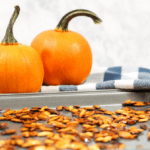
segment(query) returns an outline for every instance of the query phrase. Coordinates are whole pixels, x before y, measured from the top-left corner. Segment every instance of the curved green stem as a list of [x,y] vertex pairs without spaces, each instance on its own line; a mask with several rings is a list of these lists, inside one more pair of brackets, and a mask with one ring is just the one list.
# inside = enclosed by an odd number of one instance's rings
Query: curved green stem
[[11,18],[7,28],[5,36],[1,43],[4,44],[8,45],[9,44],[17,44],[18,43],[16,39],[14,38],[13,31],[13,26],[18,16],[20,11],[20,7],[19,6],[15,6],[15,10]]
[[61,29],[63,31],[67,31],[68,29],[68,25],[71,19],[75,18],[73,17],[81,16],[85,16],[89,17],[93,20],[95,24],[100,23],[103,21],[94,13],[88,10],[80,9],[76,9],[78,10],[74,10],[70,12],[63,16],[63,17],[58,24],[56,28],[57,30]]

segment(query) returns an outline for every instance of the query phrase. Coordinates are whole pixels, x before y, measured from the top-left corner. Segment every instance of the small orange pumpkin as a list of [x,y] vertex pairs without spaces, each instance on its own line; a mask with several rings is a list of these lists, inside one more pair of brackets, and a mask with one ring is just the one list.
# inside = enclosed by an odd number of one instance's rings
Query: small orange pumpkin
[[5,36],[0,45],[0,93],[20,93],[35,92],[39,92],[40,89],[43,82],[44,74],[44,70],[42,61],[39,55],[36,50],[31,47],[27,46],[28,45],[19,44],[15,38],[14,38],[12,30],[13,30],[13,26],[18,16],[20,11],[20,7],[19,6],[15,6],[15,10],[10,20]]
[[92,64],[92,54],[90,46],[85,38],[81,35],[75,32],[71,31],[68,30],[68,24],[72,18],[76,17],[77,16],[85,16],[89,17],[93,19],[94,23],[100,23],[101,19],[96,16],[97,15],[92,12],[87,10],[78,9],[70,12],[65,15],[60,21],[55,30],[51,30],[45,31],[37,35],[33,40],[30,46],[37,50],[41,57],[43,62],[44,68],[44,84],[51,85],[63,85],[61,84],[68,85],[76,85],[80,84],[84,82],[88,76],[91,70]]

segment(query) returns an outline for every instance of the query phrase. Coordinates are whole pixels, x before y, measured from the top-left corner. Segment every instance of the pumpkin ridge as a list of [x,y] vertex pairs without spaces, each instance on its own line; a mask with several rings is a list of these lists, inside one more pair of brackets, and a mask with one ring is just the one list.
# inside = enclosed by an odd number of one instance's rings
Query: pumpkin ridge
[[[6,66],[5,71],[5,82],[6,80],[7,76],[6,78],[7,74],[7,69],[8,71],[7,67],[8,63],[7,64],[8,61],[7,60],[8,56],[7,58],[8,54],[8,49],[6,49],[7,53],[6,54],[6,59],[5,63],[6,61],[5,66]],[[9,88],[8,84],[10,84],[6,82],[7,89],[8,89],[8,86]],[[5,91],[7,94],[7,90]],[[8,90],[8,91],[9,91],[10,90]]]
[[[28,62],[21,48],[19,46],[19,52],[21,52],[23,56],[22,58],[24,58],[24,59],[26,63],[25,63],[27,67],[26,72],[27,72],[28,72],[29,66]],[[26,86],[26,89],[25,91],[27,94],[28,90],[28,86]],[[29,74],[27,73],[28,75],[28,85],[29,83]]]

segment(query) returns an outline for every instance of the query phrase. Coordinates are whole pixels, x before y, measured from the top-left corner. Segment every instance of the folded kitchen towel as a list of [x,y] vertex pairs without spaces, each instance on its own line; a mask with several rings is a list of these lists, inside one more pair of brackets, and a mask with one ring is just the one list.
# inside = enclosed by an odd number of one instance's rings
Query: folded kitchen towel
[[143,90],[150,90],[150,69],[139,67],[131,67],[125,66],[127,67],[118,66],[116,67],[102,68],[100,69],[96,72],[92,72],[84,83],[80,85],[67,85],[51,86],[47,86],[43,85],[41,89],[41,92],[49,92],[68,91],[90,91],[97,90],[112,89],[116,89]]

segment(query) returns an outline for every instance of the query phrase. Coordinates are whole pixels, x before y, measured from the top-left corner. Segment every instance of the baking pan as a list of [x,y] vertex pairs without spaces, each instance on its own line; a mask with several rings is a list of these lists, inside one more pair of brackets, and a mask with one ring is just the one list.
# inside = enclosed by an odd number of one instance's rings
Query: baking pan
[[[133,91],[111,90],[102,90],[100,91],[76,92],[67,92],[49,93],[45,93],[15,94],[4,94],[0,95],[0,109],[5,110],[3,109],[10,108],[15,110],[16,109],[21,109],[25,107],[29,107],[30,108],[34,106],[38,106],[41,107],[46,105],[50,108],[55,109],[57,106],[62,105],[70,106],[71,105],[79,105],[82,107],[87,106],[100,105],[101,107],[110,111],[114,111],[122,108],[122,103],[126,100],[130,99],[134,101],[149,101],[150,99],[150,93],[149,91],[143,92],[145,91]],[[119,139],[120,142],[125,144],[127,150],[133,150],[137,149],[140,150],[140,148],[137,148],[142,146],[142,150],[145,149],[149,149],[150,141],[147,140],[147,136],[148,130],[145,130],[138,138],[133,140]],[[17,130],[17,134],[20,135],[20,130],[21,124],[17,123],[8,122],[8,124],[9,128],[12,128]],[[147,106],[143,107],[136,107],[135,109],[141,110],[145,110],[150,106]],[[0,139],[6,139],[10,137],[11,136],[0,136]],[[149,127],[150,126],[150,122],[146,122],[148,123],[143,123],[145,124]],[[67,115],[71,117],[71,115],[68,111],[68,115],[65,111],[65,115]],[[139,127],[139,125],[142,123],[138,123],[135,125]],[[3,110],[1,113],[0,111],[0,116],[2,116]],[[1,121],[3,122],[7,122],[8,121]],[[23,148],[18,148],[21,149]]]

